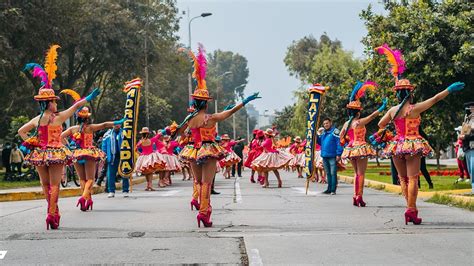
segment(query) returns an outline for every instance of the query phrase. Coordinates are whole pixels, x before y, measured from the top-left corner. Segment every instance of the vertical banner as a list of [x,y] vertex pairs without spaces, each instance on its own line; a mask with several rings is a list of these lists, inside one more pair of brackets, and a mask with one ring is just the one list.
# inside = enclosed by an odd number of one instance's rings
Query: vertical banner
[[304,170],[307,178],[306,185],[306,195],[309,187],[309,180],[313,177],[314,173],[314,150],[316,145],[317,139],[317,131],[319,127],[319,120],[321,103],[322,97],[327,89],[330,87],[325,87],[318,83],[313,85],[308,89],[309,95],[308,109],[307,118],[307,128],[305,137],[306,141],[305,150],[305,166]]
[[125,107],[125,112],[124,116],[125,120],[122,126],[122,143],[120,149],[120,161],[118,169],[121,176],[127,178],[131,177],[134,169],[135,157],[135,151],[137,126],[139,110],[140,96],[140,91],[142,82],[140,78],[137,78],[130,81],[126,82],[125,86],[123,90],[127,95]]

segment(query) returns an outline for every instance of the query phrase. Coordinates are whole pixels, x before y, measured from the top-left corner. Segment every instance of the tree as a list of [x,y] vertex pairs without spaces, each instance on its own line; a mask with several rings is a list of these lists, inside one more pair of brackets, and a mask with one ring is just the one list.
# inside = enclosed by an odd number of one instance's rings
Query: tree
[[453,95],[438,103],[423,115],[423,120],[428,122],[425,126],[426,134],[434,136],[430,141],[435,150],[436,158],[439,159],[441,149],[451,144],[455,137],[454,128],[462,122],[462,106],[463,102],[474,99],[474,92],[472,88],[474,81],[474,54],[472,34],[472,19],[474,12],[472,3],[461,1],[419,1],[396,3],[392,1],[385,1],[385,8],[389,13],[385,15],[380,15],[373,13],[370,6],[360,14],[369,32],[363,40],[369,60],[364,65],[369,76],[375,77],[378,82],[384,85],[386,94],[391,94],[390,89],[394,84],[387,72],[388,67],[384,57],[373,55],[373,49],[385,43],[396,49],[403,51],[407,69],[403,75],[416,85],[415,94],[417,101],[421,101],[431,97],[455,81],[462,81],[466,83],[466,87],[463,92]]

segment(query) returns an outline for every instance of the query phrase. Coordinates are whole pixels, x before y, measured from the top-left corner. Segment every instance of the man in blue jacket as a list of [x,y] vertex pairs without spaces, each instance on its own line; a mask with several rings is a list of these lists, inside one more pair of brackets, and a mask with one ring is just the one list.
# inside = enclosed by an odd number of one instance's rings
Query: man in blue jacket
[[[103,138],[102,145],[102,150],[106,153],[107,157],[107,184],[109,193],[107,197],[111,198],[115,196],[115,185],[116,177],[120,160],[120,149],[122,141],[122,132],[121,125],[115,125],[114,128],[105,133]],[[124,197],[128,197],[129,189],[129,178],[122,178],[122,191]]]
[[318,133],[317,143],[321,146],[321,156],[323,159],[323,166],[326,174],[328,185],[327,189],[322,193],[327,194],[335,195],[337,186],[337,163],[340,159],[343,149],[340,143],[339,130],[332,126],[332,120],[326,117],[323,121],[324,130]]

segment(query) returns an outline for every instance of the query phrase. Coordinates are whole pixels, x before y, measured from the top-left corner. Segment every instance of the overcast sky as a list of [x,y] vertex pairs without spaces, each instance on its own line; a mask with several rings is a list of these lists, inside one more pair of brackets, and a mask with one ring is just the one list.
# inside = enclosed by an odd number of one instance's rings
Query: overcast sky
[[[333,39],[337,37],[342,43],[344,48],[353,51],[357,57],[363,57],[363,47],[360,41],[367,31],[359,17],[359,12],[371,3],[375,12],[383,12],[383,7],[379,1],[360,0],[292,1],[288,0],[282,1],[256,0],[252,1],[212,0],[203,1],[191,0],[178,0],[178,7],[180,12],[190,10],[191,17],[199,15],[204,12],[212,12],[212,16],[192,20],[192,46],[195,50],[198,42],[203,43],[208,52],[218,49],[232,51],[247,57],[250,75],[246,89],[246,95],[258,90],[263,98],[254,103],[259,111],[279,109],[294,102],[292,91],[300,86],[300,82],[294,77],[290,76],[283,62],[287,48],[293,41],[308,35],[312,35],[317,38],[325,32]],[[179,34],[182,43],[188,44],[188,24],[187,15],[182,15]]]

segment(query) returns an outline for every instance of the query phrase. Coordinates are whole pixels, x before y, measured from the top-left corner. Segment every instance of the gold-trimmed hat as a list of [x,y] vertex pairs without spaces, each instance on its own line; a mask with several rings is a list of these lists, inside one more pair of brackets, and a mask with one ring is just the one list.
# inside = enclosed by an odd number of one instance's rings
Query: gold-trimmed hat
[[84,107],[78,112],[77,113],[77,117],[84,118],[82,119],[86,118],[88,118],[92,115],[91,114],[89,111],[89,107],[86,106]]
[[405,89],[414,90],[415,86],[411,84],[409,80],[407,79],[401,79],[397,81],[396,84],[393,88],[394,91]]
[[140,134],[148,133],[149,135],[150,131],[148,127],[143,127],[139,133]]

